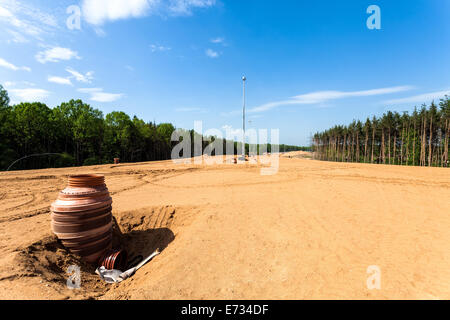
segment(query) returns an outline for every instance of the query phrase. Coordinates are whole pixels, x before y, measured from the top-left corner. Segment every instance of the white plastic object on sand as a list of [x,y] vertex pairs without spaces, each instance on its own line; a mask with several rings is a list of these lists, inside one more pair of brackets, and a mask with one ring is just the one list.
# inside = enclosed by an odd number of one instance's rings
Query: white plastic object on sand
[[103,266],[97,268],[95,272],[101,277],[101,279],[108,283],[118,283],[132,276],[139,269],[143,266],[153,258],[161,252],[158,249],[154,252],[135,267],[129,269],[124,272],[117,270],[114,269],[110,270],[107,269]]

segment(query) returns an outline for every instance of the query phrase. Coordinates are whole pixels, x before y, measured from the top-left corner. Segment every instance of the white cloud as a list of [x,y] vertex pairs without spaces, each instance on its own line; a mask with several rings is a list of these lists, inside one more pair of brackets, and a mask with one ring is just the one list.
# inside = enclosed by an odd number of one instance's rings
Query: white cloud
[[5,88],[14,86],[16,83],[11,81],[7,81],[3,83],[5,84],[3,85]]
[[28,41],[28,40],[24,35],[19,32],[14,31],[10,29],[7,30],[7,32],[13,37],[7,42],[22,43],[27,43]]
[[217,58],[219,57],[219,53],[211,49],[207,49],[205,52],[206,55],[211,58]]
[[151,51],[154,52],[159,51],[163,52],[165,51],[169,51],[172,49],[169,47],[158,45],[152,44],[151,46],[150,44]]
[[89,23],[96,26],[100,26],[109,21],[114,21],[123,19],[136,18],[142,17],[154,13],[167,13],[174,16],[183,15],[191,15],[194,8],[207,8],[212,6],[217,2],[214,0],[131,0],[82,0],[82,11],[84,19]]
[[45,50],[45,51],[38,52],[35,57],[40,63],[44,64],[47,62],[58,62],[62,60],[80,59],[77,52],[71,50],[71,49],[67,48],[57,47],[53,47],[53,48]]
[[123,97],[123,94],[108,93],[104,92],[102,88],[82,88],[77,90],[82,93],[90,94],[90,100],[98,102],[112,102],[117,100]]
[[83,75],[83,74],[69,67],[65,70],[73,76],[70,78],[75,78],[76,81],[86,83],[91,83],[91,82],[93,78],[93,71],[90,71]]
[[70,79],[68,78],[59,77],[55,76],[49,76],[48,79],[49,82],[55,83],[63,85],[68,85],[72,86],[72,83]]
[[108,21],[112,21],[122,19],[141,17],[147,14],[151,7],[159,2],[155,0],[83,0],[82,5],[82,9],[83,15],[87,22],[94,25],[101,25]]
[[425,103],[429,103],[433,101],[433,100],[437,102],[446,95],[450,96],[450,90],[445,90],[443,91],[433,92],[404,98],[396,99],[385,101],[386,104],[394,105],[395,104],[420,103],[420,104]]
[[249,110],[249,113],[253,113],[267,111],[274,108],[284,105],[320,104],[328,101],[333,100],[355,97],[371,96],[389,94],[411,90],[414,88],[410,86],[396,86],[398,87],[393,87],[360,91],[345,92],[341,91],[321,91],[295,96],[289,99],[280,101],[272,102],[267,103]]
[[7,26],[8,33],[14,37],[9,41],[16,42],[27,42],[29,36],[42,41],[41,35],[48,34],[58,27],[57,19],[52,15],[41,11],[40,9],[29,4],[26,4],[21,1],[13,0],[2,0],[0,6],[0,24],[3,24]]
[[13,16],[13,15],[8,9],[1,7],[0,8],[0,18],[12,18]]
[[26,86],[35,86],[35,84],[31,82],[25,81],[13,82],[15,81],[7,81],[4,83],[4,87],[8,89],[6,90],[10,90],[10,88],[16,86],[20,84]]
[[94,30],[97,35],[97,36],[101,37],[105,37],[106,36],[106,32],[101,28],[94,28]]
[[43,89],[33,88],[27,88],[23,89],[11,89],[7,91],[12,95],[12,100],[16,101],[27,102],[34,102],[41,101],[48,97],[50,93],[49,91]]
[[11,70],[16,71],[22,70],[30,72],[32,70],[28,67],[18,67],[13,64],[8,62],[5,60],[1,58],[0,59],[0,67],[3,67]]
[[216,44],[220,44],[224,43],[225,39],[222,37],[217,37],[219,38],[214,38],[210,40],[210,42]]
[[217,2],[214,0],[172,0],[170,1],[169,2],[168,9],[171,14],[176,15],[191,15],[194,8],[205,8],[212,7]]

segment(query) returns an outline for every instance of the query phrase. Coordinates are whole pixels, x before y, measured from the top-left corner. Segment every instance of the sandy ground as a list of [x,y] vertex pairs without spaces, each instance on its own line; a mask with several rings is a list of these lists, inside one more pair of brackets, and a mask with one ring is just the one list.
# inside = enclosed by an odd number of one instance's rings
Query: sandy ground
[[[302,152],[282,155],[278,175],[260,176],[260,167],[251,164],[195,165],[176,165],[172,161],[0,173],[0,299],[324,299],[450,299],[450,169],[321,162],[302,158]],[[94,268],[67,253],[51,234],[49,206],[66,183],[68,173],[103,173],[113,198],[113,213],[118,223],[115,241],[128,249],[132,255],[149,253],[159,247],[163,252],[130,279],[118,285],[103,284],[93,272]],[[70,290],[66,287],[67,267],[72,264],[81,265],[82,284],[80,289]],[[373,264],[380,268],[381,289],[368,290],[366,283],[368,277],[367,268]]]

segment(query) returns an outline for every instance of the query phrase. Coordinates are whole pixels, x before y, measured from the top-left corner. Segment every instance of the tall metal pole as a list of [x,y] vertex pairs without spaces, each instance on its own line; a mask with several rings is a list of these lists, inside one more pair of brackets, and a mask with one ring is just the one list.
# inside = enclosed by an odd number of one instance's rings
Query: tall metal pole
[[244,162],[245,160],[245,102],[246,104],[245,95],[245,87],[246,77],[244,76],[242,77],[243,83],[243,136],[242,151],[242,155]]

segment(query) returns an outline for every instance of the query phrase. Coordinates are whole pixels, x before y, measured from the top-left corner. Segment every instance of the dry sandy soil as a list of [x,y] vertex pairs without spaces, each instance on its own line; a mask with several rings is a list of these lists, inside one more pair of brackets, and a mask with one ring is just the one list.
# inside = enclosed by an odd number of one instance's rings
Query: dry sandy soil
[[[260,176],[260,167],[252,164],[194,165],[177,165],[170,161],[0,173],[0,299],[318,299],[322,298],[379,299],[450,299],[450,169],[321,162],[302,158],[302,153],[282,155],[278,175]],[[138,271],[133,278],[116,285],[103,284],[94,273],[94,267],[80,262],[78,258],[67,253],[51,233],[49,206],[66,184],[67,176],[76,173],[100,173],[106,175],[106,182],[113,198],[113,213],[117,221],[115,244],[127,247],[131,255],[150,253],[159,247],[162,253]],[[67,267],[73,264],[81,265],[82,289],[70,290],[66,287]],[[367,267],[375,264],[381,269],[381,290],[369,290],[366,285]]]

